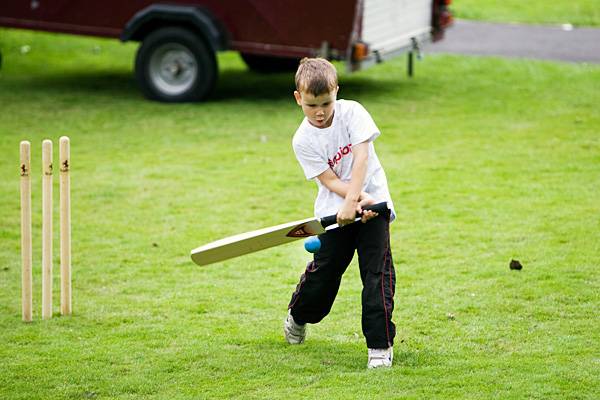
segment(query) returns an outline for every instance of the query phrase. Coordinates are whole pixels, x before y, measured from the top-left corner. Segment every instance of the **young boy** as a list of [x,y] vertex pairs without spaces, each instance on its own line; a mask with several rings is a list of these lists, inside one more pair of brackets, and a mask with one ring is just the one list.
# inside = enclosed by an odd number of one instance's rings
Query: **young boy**
[[[362,284],[362,330],[368,346],[368,368],[387,367],[392,366],[395,326],[392,320],[395,274],[390,247],[389,224],[395,215],[384,172],[375,152],[373,142],[380,133],[368,112],[358,102],[336,99],[338,88],[336,68],[324,58],[306,58],[301,61],[295,77],[296,89],[294,96],[305,116],[293,139],[294,151],[307,179],[316,181],[318,193],[315,203],[315,216],[320,217],[336,214],[340,227],[319,236],[321,246],[307,266],[290,301],[288,315],[284,322],[284,335],[289,344],[300,344],[304,342],[307,323],[318,323],[329,313],[338,291],[342,276],[357,250]],[[366,205],[387,201],[389,209],[384,215],[362,210]],[[361,223],[353,223],[357,212],[362,214]]]

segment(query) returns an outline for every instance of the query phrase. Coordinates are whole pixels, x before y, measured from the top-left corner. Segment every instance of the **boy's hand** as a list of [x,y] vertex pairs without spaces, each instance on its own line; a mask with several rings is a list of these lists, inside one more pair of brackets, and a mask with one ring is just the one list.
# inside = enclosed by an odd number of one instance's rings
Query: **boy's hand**
[[357,212],[362,212],[361,223],[365,223],[369,220],[378,216],[378,213],[370,210],[364,210],[363,212],[363,207],[375,204],[375,200],[371,196],[364,192],[361,193],[361,198],[358,204],[358,208]]
[[343,204],[337,214],[337,222],[340,227],[353,223],[356,217],[356,213],[361,210],[358,202],[354,201],[347,200]]
[[365,223],[369,220],[378,216],[378,213],[370,210],[363,210],[363,207],[375,204],[376,202],[371,196],[364,192],[362,192],[358,202],[354,202],[347,199],[344,203],[342,207],[338,212],[337,219],[339,226],[347,225],[354,222],[357,213],[362,215],[361,222]]

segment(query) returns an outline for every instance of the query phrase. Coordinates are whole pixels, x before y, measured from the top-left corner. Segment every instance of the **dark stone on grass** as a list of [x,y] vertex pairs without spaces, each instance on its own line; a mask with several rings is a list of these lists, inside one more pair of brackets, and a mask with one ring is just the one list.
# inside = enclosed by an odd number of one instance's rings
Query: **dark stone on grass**
[[521,263],[517,260],[514,260],[514,259],[510,261],[509,268],[512,270],[521,270],[523,267]]

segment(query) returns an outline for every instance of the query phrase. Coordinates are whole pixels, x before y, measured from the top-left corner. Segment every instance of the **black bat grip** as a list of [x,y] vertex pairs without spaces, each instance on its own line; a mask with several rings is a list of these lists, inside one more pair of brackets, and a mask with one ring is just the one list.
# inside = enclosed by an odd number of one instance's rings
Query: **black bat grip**
[[[372,205],[363,207],[363,210],[368,210],[376,212],[380,214],[385,212],[389,210],[387,202],[382,202]],[[332,215],[321,218],[320,223],[325,228],[336,223],[337,223],[337,214]],[[362,215],[357,212],[356,219]]]

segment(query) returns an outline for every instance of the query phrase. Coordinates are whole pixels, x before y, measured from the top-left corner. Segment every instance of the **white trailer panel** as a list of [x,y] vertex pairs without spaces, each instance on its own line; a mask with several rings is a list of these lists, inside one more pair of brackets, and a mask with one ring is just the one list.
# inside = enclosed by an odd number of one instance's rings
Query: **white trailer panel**
[[370,57],[367,61],[362,63],[361,67],[390,58],[419,44],[430,40],[432,27],[432,0],[364,0],[363,5],[362,33],[361,37],[362,41],[368,44]]

